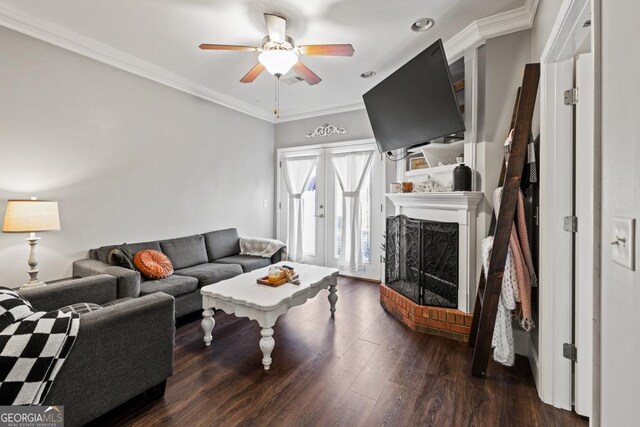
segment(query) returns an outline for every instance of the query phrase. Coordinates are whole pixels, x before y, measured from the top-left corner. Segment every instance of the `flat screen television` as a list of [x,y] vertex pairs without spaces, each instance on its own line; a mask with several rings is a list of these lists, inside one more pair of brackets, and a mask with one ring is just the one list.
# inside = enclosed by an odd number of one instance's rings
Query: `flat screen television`
[[454,91],[449,68],[442,42],[438,40],[362,96],[380,153],[402,148],[425,144],[435,139],[465,131],[463,118]]

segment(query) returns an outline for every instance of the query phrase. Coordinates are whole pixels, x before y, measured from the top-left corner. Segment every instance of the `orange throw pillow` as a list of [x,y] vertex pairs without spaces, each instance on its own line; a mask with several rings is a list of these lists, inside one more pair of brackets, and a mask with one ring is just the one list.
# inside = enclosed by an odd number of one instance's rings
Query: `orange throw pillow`
[[174,269],[171,261],[164,253],[154,250],[143,250],[136,253],[134,257],[134,264],[144,277],[150,279],[163,279],[173,274]]

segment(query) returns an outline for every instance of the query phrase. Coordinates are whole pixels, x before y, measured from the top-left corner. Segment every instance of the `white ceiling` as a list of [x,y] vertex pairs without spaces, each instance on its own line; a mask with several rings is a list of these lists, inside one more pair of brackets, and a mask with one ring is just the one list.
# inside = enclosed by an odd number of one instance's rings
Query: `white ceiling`
[[[259,116],[270,117],[274,102],[274,78],[265,72],[252,84],[243,84],[238,81],[257,61],[257,53],[200,51],[199,43],[241,44],[259,46],[267,31],[262,14],[268,12],[287,17],[289,34],[299,44],[351,43],[355,49],[354,57],[303,57],[303,61],[324,80],[318,85],[310,86],[303,82],[290,85],[282,84],[280,100],[282,117],[353,103],[378,82],[438,38],[448,39],[476,20],[523,6],[526,0],[306,0],[302,1],[262,0],[0,0],[0,6],[31,21],[66,34],[67,39],[81,35],[125,53],[187,81],[194,86],[218,95],[222,101]],[[437,24],[425,33],[413,33],[409,27],[416,19],[430,16]],[[365,80],[360,77],[361,72],[375,70],[378,76]]]

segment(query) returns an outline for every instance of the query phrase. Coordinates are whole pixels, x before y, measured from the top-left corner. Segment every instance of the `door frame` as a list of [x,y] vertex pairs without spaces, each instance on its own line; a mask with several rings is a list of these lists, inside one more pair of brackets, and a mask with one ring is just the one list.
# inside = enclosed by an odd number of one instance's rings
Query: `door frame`
[[[304,145],[284,148],[280,148],[276,150],[276,201],[274,205],[276,210],[275,214],[276,222],[276,238],[281,238],[283,231],[281,225],[282,217],[282,176],[280,171],[283,154],[294,153],[294,152],[311,150],[343,148],[345,147],[376,143],[375,138],[366,138],[364,139],[348,140],[336,142]],[[382,187],[378,189],[372,188],[372,193],[376,191],[379,192],[384,206],[386,182]],[[379,212],[375,209],[372,209],[372,216],[378,212],[383,225],[385,216],[385,210],[383,207]],[[386,175],[386,162],[382,161],[382,177],[384,182]],[[373,155],[382,155],[378,151]],[[384,270],[381,266],[381,275]],[[377,261],[373,259],[370,261],[374,262]],[[325,235],[325,245],[327,244]]]
[[[597,46],[594,41],[598,16],[593,13],[598,0],[565,0],[561,6],[541,57],[540,116],[541,137],[540,244],[539,337],[538,354],[529,354],[540,398],[546,403],[568,410],[572,410],[572,364],[562,357],[564,343],[573,343],[572,328],[574,320],[571,287],[560,286],[566,280],[568,271],[573,275],[571,262],[566,262],[566,242],[573,237],[562,228],[562,217],[573,215],[573,204],[566,201],[566,194],[573,194],[573,147],[567,147],[566,140],[558,137],[567,126],[556,114],[560,90],[571,89],[559,87],[558,63],[576,56],[587,33],[591,31],[592,54],[597,57]],[[601,171],[597,168],[594,172],[594,181],[598,183],[594,191],[593,218],[599,218]],[[598,264],[594,264],[594,318],[599,319],[599,309],[595,296],[599,290]],[[599,379],[593,375],[593,389],[592,422],[599,406],[596,402],[599,386]],[[594,119],[594,153],[598,154],[600,145],[595,130],[599,129],[597,110]],[[592,29],[583,29],[583,23],[591,17]],[[599,252],[599,232],[595,234],[594,244]],[[596,338],[598,327],[594,324],[594,346],[598,342]],[[598,94],[598,81],[596,77],[594,93]],[[592,224],[599,230],[599,223]],[[599,68],[593,67],[597,75]],[[598,353],[593,349],[594,356]]]

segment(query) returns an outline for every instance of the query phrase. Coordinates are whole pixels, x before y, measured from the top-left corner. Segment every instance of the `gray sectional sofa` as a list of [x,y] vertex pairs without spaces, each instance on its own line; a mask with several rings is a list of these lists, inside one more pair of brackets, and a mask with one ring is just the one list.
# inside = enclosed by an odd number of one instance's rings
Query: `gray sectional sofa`
[[80,328],[75,343],[52,385],[43,405],[64,405],[66,426],[81,426],[143,392],[150,399],[160,398],[164,393],[167,378],[172,375],[174,364],[174,339],[175,333],[174,298],[163,293],[158,293],[139,298],[117,301],[117,279],[110,275],[96,275],[91,277],[61,281],[44,286],[20,289],[19,293],[31,303],[36,310],[45,311],[55,310],[71,304],[88,303],[104,305],[102,309],[81,315]]
[[145,280],[137,271],[108,264],[109,252],[119,245],[111,245],[89,250],[89,259],[78,260],[73,263],[73,275],[77,277],[85,277],[101,274],[109,274],[117,278],[118,290],[118,298],[143,296],[159,292],[163,292],[175,298],[175,313],[177,317],[200,310],[202,302],[199,290],[203,286],[215,283],[258,268],[264,267],[282,260],[282,249],[269,258],[265,258],[240,254],[239,234],[235,228],[231,228],[207,233],[172,239],[128,244],[133,255],[140,250],[149,249],[160,251],[170,258],[174,267],[174,274],[166,278],[158,280]]

